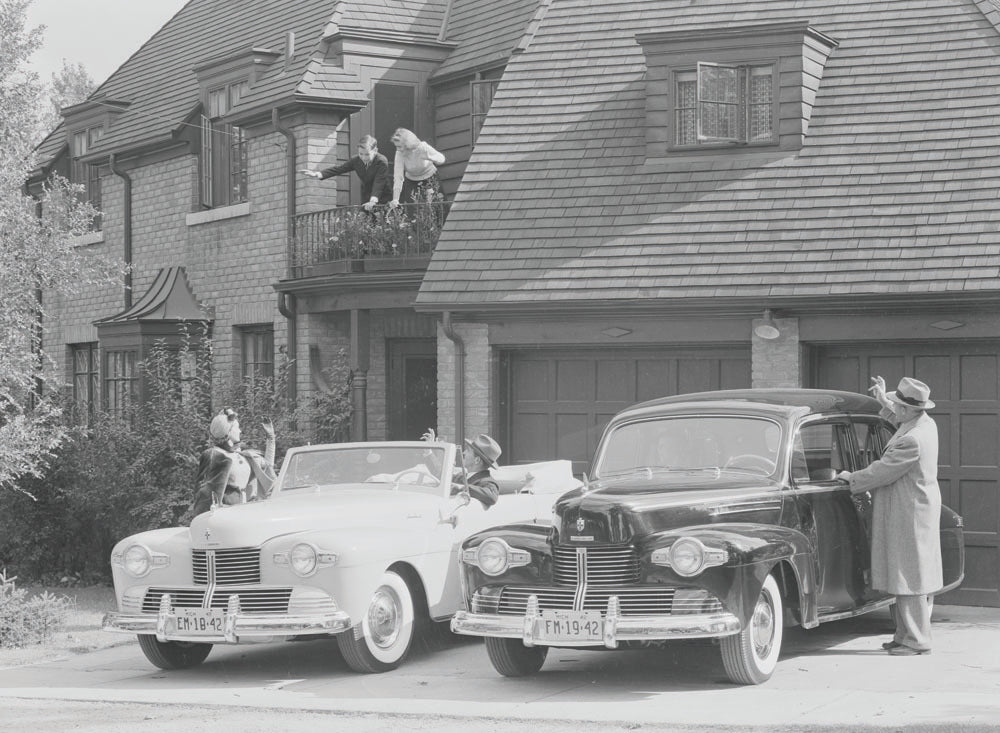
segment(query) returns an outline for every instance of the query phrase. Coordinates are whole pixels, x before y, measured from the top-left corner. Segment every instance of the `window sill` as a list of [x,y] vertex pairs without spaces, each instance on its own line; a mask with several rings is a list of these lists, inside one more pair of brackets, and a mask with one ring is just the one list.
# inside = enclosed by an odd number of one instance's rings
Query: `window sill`
[[190,213],[186,215],[186,226],[192,226],[246,216],[251,213],[251,207],[249,202],[211,209],[203,211]]
[[71,241],[72,246],[77,247],[87,246],[104,242],[104,234],[103,230],[99,230],[86,233],[73,238]]
[[705,164],[708,160],[723,167],[727,167],[723,161],[734,165],[740,161],[752,161],[754,165],[761,165],[797,155],[798,150],[783,150],[772,148],[762,149],[747,149],[723,151],[728,154],[720,155],[718,149],[695,152],[686,152],[671,153],[667,155],[646,158],[641,168],[642,172],[652,172],[669,171],[677,166],[696,163]]

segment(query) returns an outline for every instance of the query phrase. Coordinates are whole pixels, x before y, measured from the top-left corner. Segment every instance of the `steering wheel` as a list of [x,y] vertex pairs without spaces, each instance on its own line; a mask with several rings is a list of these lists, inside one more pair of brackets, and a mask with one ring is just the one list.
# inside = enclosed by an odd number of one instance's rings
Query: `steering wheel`
[[403,482],[423,486],[433,487],[440,485],[440,479],[428,471],[420,468],[406,469],[395,476],[396,482]]
[[[724,468],[736,467],[755,468],[759,468],[764,470],[765,474],[769,474],[773,472],[776,466],[775,462],[763,456],[756,454],[741,454],[730,457],[724,464]],[[739,467],[740,462],[745,465]]]

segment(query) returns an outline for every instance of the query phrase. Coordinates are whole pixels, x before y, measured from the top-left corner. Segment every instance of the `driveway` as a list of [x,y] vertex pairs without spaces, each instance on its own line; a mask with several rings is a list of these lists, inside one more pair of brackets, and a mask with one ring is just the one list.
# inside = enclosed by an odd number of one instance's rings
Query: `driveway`
[[[814,630],[786,629],[784,651],[772,680],[758,687],[738,687],[726,681],[717,648],[709,642],[686,642],[659,649],[613,652],[553,650],[539,675],[526,679],[505,679],[494,673],[480,641],[450,637],[430,650],[419,650],[399,670],[381,675],[356,675],[347,669],[333,640],[216,648],[201,667],[168,673],[151,667],[134,643],[43,664],[0,670],[0,703],[7,721],[24,731],[54,700],[158,704],[148,730],[173,730],[162,723],[202,707],[233,706],[248,713],[256,709],[349,715],[387,727],[386,715],[414,716],[404,730],[503,730],[516,721],[532,721],[535,731],[574,730],[586,721],[600,729],[780,730],[894,728],[1000,731],[1000,609],[939,606],[934,610],[934,654],[910,658],[890,657],[878,648],[892,631],[887,612],[824,625]],[[233,723],[232,707],[223,719]],[[359,724],[343,730],[368,730]]]

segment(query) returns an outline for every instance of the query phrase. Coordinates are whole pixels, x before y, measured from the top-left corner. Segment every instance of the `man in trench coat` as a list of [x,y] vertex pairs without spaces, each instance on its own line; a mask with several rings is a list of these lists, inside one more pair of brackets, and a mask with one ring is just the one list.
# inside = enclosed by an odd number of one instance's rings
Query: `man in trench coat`
[[943,578],[939,528],[941,500],[937,479],[938,435],[936,423],[925,411],[934,407],[928,386],[915,379],[903,378],[895,392],[886,393],[884,379],[875,376],[871,390],[885,409],[882,414],[898,425],[881,458],[860,471],[838,473],[838,478],[849,482],[852,493],[872,492],[872,539],[871,580],[873,588],[896,595],[896,629],[893,640],[882,645],[891,655],[908,656],[929,653],[931,646],[930,610],[927,596],[943,588]]

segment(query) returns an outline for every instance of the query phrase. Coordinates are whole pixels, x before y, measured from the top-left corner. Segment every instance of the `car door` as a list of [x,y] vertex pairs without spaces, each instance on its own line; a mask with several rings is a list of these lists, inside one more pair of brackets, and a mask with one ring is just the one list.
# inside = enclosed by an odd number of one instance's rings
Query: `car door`
[[855,502],[847,485],[834,477],[842,470],[852,470],[855,464],[852,454],[856,445],[851,422],[847,416],[816,418],[801,424],[793,438],[791,479],[800,530],[812,541],[817,582],[817,607],[820,615],[849,611],[863,603],[867,595],[865,570],[871,565],[868,538]]

